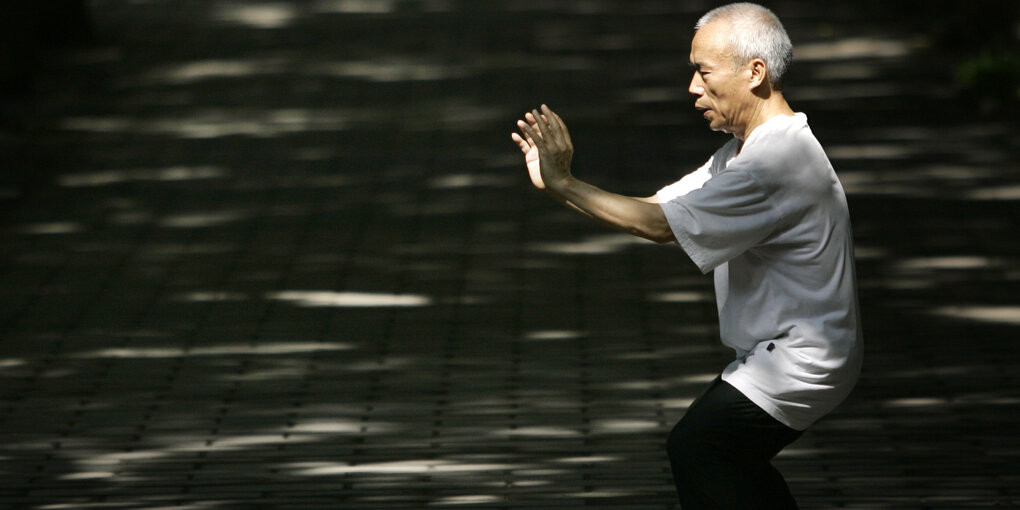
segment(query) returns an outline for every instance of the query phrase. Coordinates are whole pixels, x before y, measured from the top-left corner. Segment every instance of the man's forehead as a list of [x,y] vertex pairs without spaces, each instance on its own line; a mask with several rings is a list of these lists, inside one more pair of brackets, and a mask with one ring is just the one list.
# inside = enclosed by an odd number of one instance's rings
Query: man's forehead
[[689,65],[696,67],[709,65],[718,60],[732,56],[728,35],[729,24],[718,21],[712,21],[697,31],[692,40],[689,58]]

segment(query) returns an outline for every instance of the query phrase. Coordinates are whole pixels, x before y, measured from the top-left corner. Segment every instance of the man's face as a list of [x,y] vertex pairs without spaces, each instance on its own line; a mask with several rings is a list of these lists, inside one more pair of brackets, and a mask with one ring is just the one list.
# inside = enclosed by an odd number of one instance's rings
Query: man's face
[[736,66],[727,36],[730,25],[722,20],[709,23],[697,31],[692,42],[690,57],[690,63],[695,71],[688,91],[696,96],[695,107],[703,111],[711,129],[730,133],[742,138],[749,121],[753,94],[750,87],[751,74],[748,66]]

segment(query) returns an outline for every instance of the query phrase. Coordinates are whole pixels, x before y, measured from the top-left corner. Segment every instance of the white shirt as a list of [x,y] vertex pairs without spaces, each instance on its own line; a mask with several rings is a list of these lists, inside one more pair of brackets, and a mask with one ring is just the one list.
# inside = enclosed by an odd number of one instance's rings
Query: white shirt
[[805,429],[844,400],[857,380],[862,360],[862,344],[853,258],[852,236],[845,194],[825,153],[808,126],[805,114],[775,116],[753,130],[741,147],[737,138],[722,146],[703,167],[658,192],[659,202],[680,245],[705,274],[713,268],[722,342],[736,351],[737,359],[723,370],[722,378],[779,421],[796,430]]

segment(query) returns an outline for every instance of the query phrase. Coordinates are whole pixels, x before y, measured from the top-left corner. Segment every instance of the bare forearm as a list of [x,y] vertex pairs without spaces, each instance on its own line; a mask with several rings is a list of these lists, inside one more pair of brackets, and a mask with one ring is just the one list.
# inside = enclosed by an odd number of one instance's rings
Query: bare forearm
[[584,215],[607,225],[646,239],[661,243],[675,241],[674,237],[664,214],[659,205],[648,199],[630,197],[608,192],[569,176],[547,187],[547,191],[560,202]]

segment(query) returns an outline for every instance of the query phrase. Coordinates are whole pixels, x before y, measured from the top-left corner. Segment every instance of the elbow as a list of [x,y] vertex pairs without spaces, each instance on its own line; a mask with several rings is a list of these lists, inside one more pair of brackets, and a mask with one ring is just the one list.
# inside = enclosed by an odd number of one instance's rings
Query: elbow
[[638,236],[659,244],[668,244],[676,242],[676,239],[672,231],[668,225],[656,225],[650,228],[643,229],[639,231],[632,231],[631,233]]
[[674,235],[671,230],[667,228],[663,231],[657,232],[647,238],[652,241],[659,244],[668,244],[675,243],[676,239]]

